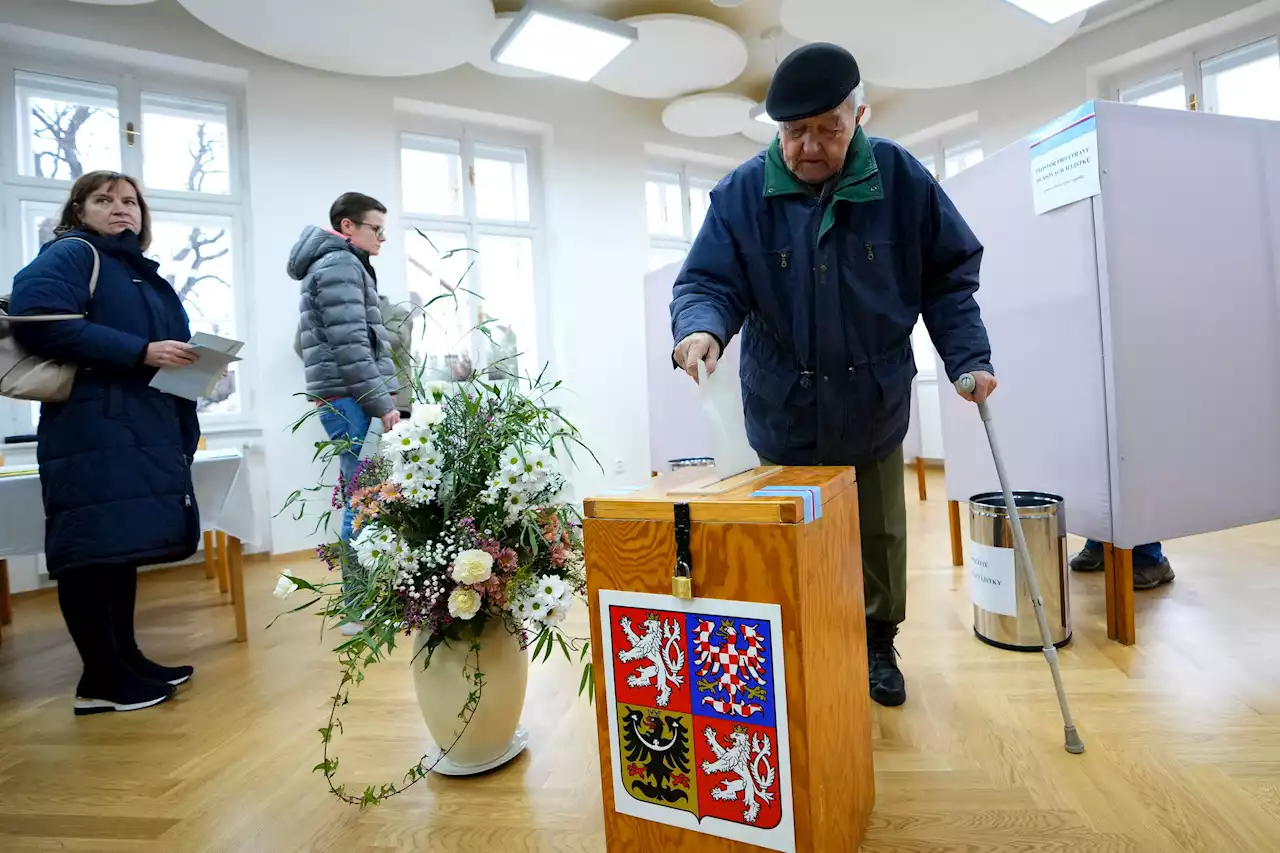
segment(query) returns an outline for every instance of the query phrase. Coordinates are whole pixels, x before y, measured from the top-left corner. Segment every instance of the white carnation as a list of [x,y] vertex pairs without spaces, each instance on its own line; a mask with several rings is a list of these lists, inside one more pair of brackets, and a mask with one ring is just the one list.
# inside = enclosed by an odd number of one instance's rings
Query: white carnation
[[445,416],[443,406],[433,403],[416,406],[411,415],[411,423],[416,427],[428,429],[441,423]]
[[492,575],[492,567],[495,559],[487,552],[477,549],[460,552],[454,560],[451,575],[454,581],[460,584],[476,584],[486,582]]
[[473,590],[466,588],[458,588],[451,593],[448,600],[448,609],[451,616],[465,620],[473,618],[480,608],[481,596]]
[[291,570],[286,568],[280,575],[273,593],[278,598],[285,600],[298,588],[296,583],[292,579],[292,574]]

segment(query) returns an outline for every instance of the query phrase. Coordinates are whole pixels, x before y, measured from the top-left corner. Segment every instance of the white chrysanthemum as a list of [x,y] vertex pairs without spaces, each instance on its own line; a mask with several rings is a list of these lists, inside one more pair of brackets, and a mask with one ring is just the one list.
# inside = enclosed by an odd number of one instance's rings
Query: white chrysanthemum
[[481,583],[488,580],[492,575],[492,568],[495,560],[489,553],[478,549],[473,549],[460,552],[453,562],[451,577],[458,583],[467,585]]
[[473,590],[466,588],[458,588],[451,593],[448,600],[448,608],[450,615],[456,618],[466,620],[473,618],[480,609],[481,601],[481,596]]
[[500,458],[500,462],[504,473],[514,474],[519,475],[523,473],[524,461],[520,450],[514,446],[510,446],[503,451]]
[[410,420],[415,427],[430,429],[443,421],[445,415],[443,407],[434,403],[418,405],[413,410]]
[[420,483],[424,488],[432,490],[438,489],[442,481],[441,476],[441,472],[435,468],[430,466],[426,466],[421,470]]
[[398,542],[394,534],[377,524],[373,524],[363,528],[352,544],[357,556],[359,563],[367,568],[375,568],[394,555]]
[[538,577],[535,582],[534,591],[536,596],[541,599],[548,606],[554,606],[560,603],[568,591],[567,586],[563,580],[557,576],[548,574]]
[[384,453],[393,454],[408,449],[416,443],[416,436],[413,432],[411,424],[407,421],[401,421],[390,430],[382,434],[381,447]]
[[553,470],[553,458],[549,452],[542,448],[534,448],[527,451],[526,459],[532,470],[541,474],[550,474]]
[[570,607],[567,605],[552,607],[541,619],[542,623],[548,627],[553,627],[557,626],[563,622],[567,616]]
[[405,501],[413,505],[419,505],[430,500],[430,492],[420,484],[415,483],[402,487],[400,492]]
[[433,401],[438,402],[450,393],[450,385],[442,381],[433,381],[426,383],[424,391]]
[[547,605],[535,595],[527,595],[520,599],[515,607],[516,614],[521,620],[532,621],[542,621],[549,609]]

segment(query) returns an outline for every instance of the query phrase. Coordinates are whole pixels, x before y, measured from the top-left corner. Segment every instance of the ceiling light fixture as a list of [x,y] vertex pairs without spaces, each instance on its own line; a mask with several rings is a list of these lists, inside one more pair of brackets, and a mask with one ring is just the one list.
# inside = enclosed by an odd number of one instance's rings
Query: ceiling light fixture
[[1106,0],[1006,0],[1010,3],[1033,15],[1049,24],[1055,24],[1078,13],[1100,4]]
[[776,123],[768,114],[763,103],[757,106],[751,111],[750,116],[753,120],[769,125],[775,125]]
[[491,58],[496,62],[585,82],[590,80],[623,51],[639,38],[636,28],[543,0],[528,0],[521,11],[492,49]]

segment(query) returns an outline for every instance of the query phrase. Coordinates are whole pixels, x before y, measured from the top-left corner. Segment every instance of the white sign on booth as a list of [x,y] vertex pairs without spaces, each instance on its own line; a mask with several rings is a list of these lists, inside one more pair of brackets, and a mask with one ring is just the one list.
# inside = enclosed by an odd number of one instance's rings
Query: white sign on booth
[[1017,592],[1014,549],[996,547],[970,542],[969,556],[971,588],[973,603],[983,610],[1005,616],[1017,616]]
[[1039,215],[1100,194],[1101,190],[1098,151],[1097,121],[1094,102],[1090,101],[1030,136],[1031,160],[1031,173],[1035,214]]

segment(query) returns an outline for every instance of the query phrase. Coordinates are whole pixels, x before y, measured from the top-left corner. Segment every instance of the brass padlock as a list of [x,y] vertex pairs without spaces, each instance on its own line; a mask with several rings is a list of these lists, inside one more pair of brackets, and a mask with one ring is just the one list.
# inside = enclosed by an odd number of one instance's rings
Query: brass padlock
[[688,564],[682,560],[678,560],[676,564],[672,579],[672,594],[676,597],[690,601],[693,597],[691,570]]

